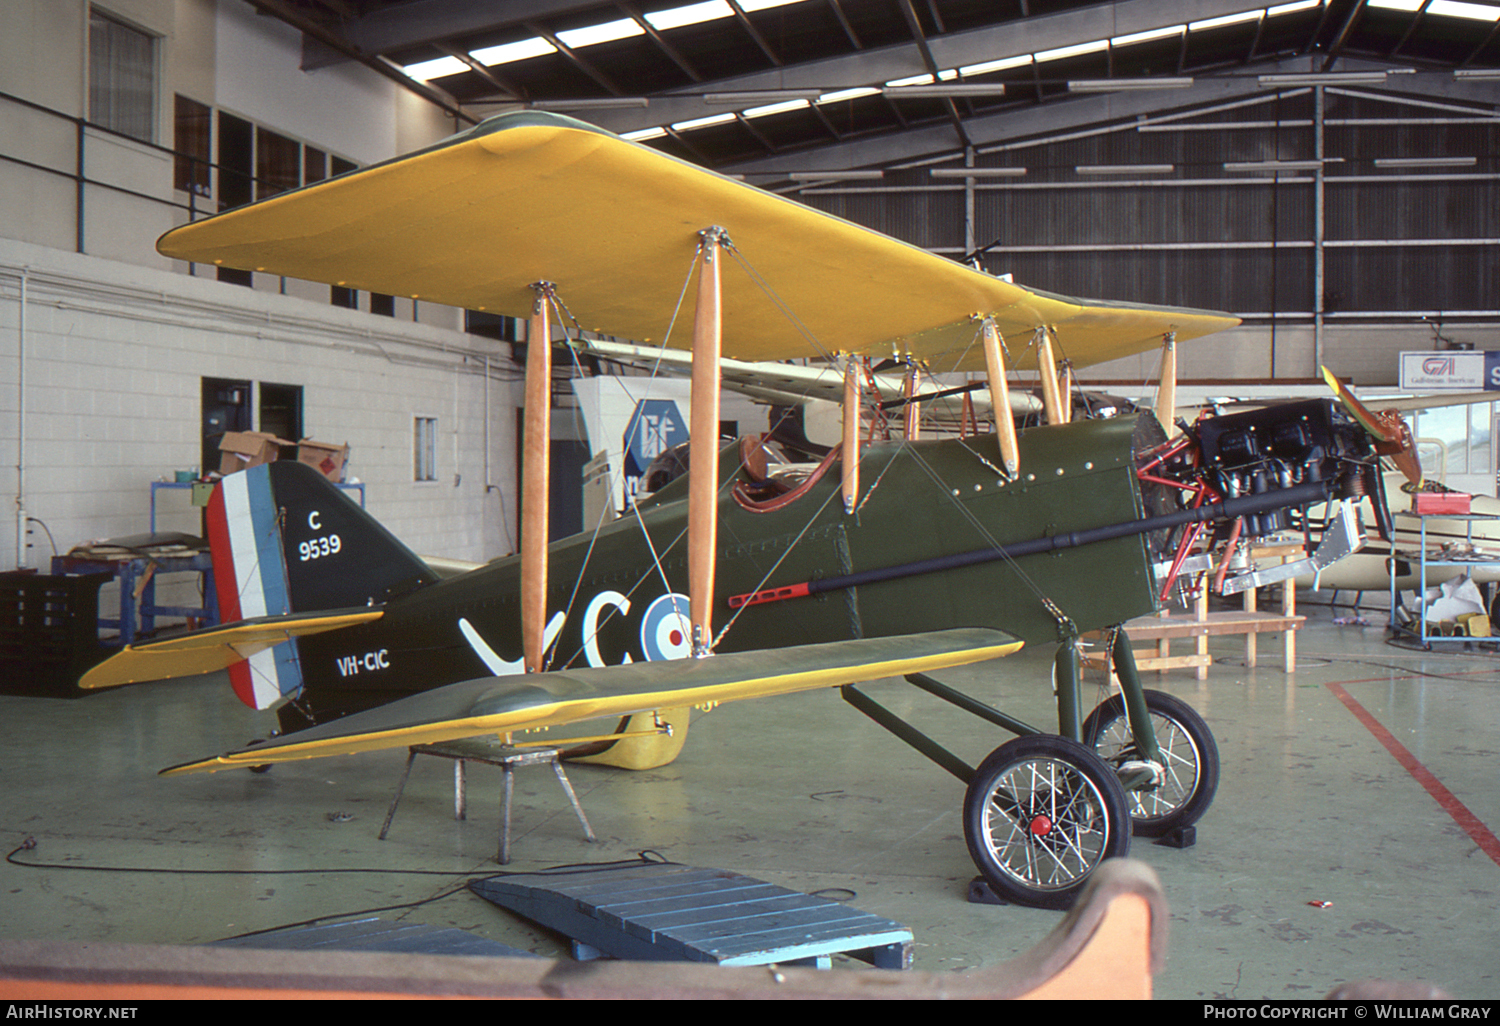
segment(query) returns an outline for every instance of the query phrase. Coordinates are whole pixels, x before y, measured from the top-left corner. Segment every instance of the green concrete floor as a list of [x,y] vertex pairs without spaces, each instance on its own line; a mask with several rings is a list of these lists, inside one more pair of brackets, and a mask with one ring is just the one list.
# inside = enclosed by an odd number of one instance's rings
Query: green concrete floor
[[[1154,983],[1158,998],[1319,998],[1340,982],[1371,977],[1434,982],[1458,998],[1500,997],[1496,936],[1500,889],[1500,788],[1496,783],[1500,730],[1500,655],[1421,653],[1386,645],[1381,627],[1335,627],[1327,609],[1310,608],[1296,674],[1281,672],[1273,639],[1262,640],[1262,666],[1248,671],[1241,642],[1215,640],[1216,663],[1203,683],[1186,670],[1146,681],[1195,705],[1218,736],[1223,768],[1217,800],[1199,825],[1197,846],[1175,851],[1138,838],[1130,853],[1159,872],[1171,910],[1168,960]],[[387,841],[375,839],[406,759],[403,751],[165,780],[155,770],[265,735],[272,721],[239,705],[220,678],[128,687],[75,700],[0,695],[7,738],[0,756],[0,841],[7,851],[33,836],[38,845],[14,858],[69,868],[0,867],[0,938],[195,944],[305,920],[397,905],[405,921],[460,928],[551,957],[566,955],[566,942],[461,890],[464,879],[495,874],[499,770],[471,768],[469,820],[454,822],[450,764],[420,759]],[[848,707],[833,691],[721,707],[694,720],[684,753],[672,766],[640,774],[578,765],[568,771],[600,840],[587,843],[552,774],[542,767],[518,775],[512,871],[630,858],[647,849],[675,862],[733,870],[798,890],[852,892],[851,905],[907,924],[916,936],[915,969],[952,972],[1006,961],[1043,938],[1060,913],[967,903],[965,886],[975,874],[961,835],[962,785]],[[944,675],[944,679],[1039,726],[1053,723],[1048,654],[1039,651]],[[867,689],[973,763],[1009,737],[897,681]],[[1338,697],[1341,688],[1438,783],[1425,786]]]

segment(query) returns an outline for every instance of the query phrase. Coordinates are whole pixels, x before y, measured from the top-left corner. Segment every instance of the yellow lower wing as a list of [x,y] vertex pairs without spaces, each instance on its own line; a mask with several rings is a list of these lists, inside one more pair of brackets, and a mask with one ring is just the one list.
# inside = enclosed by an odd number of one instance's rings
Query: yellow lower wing
[[[532,313],[534,281],[549,280],[582,328],[639,342],[662,342],[691,266],[701,229],[723,227],[747,267],[730,267],[723,277],[723,355],[742,360],[777,360],[837,351],[885,356],[912,354],[942,371],[983,367],[972,315],[995,315],[1002,334],[1025,341],[1040,326],[1056,327],[1063,355],[1082,366],[1154,348],[1168,331],[1182,341],[1232,326],[1238,319],[1213,312],[1076,299],[1029,289],[563,116],[521,111],[494,117],[435,146],[172,230],[157,243],[168,257],[287,276],[523,318]],[[1015,346],[1013,366],[1034,366],[1034,358]],[[668,343],[686,347],[682,333]]]
[[669,661],[458,682],[244,749],[163,770],[168,775],[340,755],[632,715],[656,710],[771,696],[914,673],[923,673],[1009,655],[1023,644],[1000,631],[972,628]]
[[384,614],[378,610],[359,610],[315,615],[293,615],[257,618],[141,645],[129,646],[85,673],[78,683],[81,688],[89,689],[202,674],[227,668],[256,653],[293,638],[316,634],[378,619]]

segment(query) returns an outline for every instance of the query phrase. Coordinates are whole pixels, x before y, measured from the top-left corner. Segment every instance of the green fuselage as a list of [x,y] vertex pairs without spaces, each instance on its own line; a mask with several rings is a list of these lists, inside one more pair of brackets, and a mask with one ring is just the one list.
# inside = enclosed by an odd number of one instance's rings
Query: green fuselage
[[[717,579],[713,615],[718,651],[739,651],[962,627],[996,627],[1031,643],[1057,642],[1066,630],[1048,601],[1080,632],[1112,625],[1155,609],[1154,580],[1145,536],[1136,535],[1035,555],[922,573],[733,610],[730,597],[787,585],[891,567],[1138,519],[1145,514],[1135,471],[1136,431],[1155,427],[1127,417],[1032,429],[1022,433],[1019,478],[1004,480],[994,434],[962,440],[870,444],[861,455],[861,497],[853,514],[843,510],[838,462],[795,499],[772,511],[753,510],[735,498],[732,486],[743,474],[731,447],[721,454]],[[306,687],[300,700],[282,711],[284,730],[390,701],[401,695],[495,672],[493,660],[520,660],[519,559],[512,557],[387,601],[381,621],[299,641]],[[603,529],[555,542],[549,552],[549,617],[565,615],[551,652],[551,666],[609,665],[682,654],[686,627],[664,595],[687,593],[686,481],[683,477]]]

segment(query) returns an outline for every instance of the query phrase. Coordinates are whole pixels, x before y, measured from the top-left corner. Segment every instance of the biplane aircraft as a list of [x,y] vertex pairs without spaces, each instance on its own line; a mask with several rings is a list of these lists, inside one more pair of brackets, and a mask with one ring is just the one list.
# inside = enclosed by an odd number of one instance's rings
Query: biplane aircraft
[[[250,705],[277,708],[282,732],[263,743],[163,770],[173,775],[497,734],[522,744],[528,731],[606,719],[600,760],[656,766],[676,756],[691,708],[826,686],[964,781],[967,845],[989,886],[1012,902],[1064,907],[1101,860],[1126,853],[1132,833],[1186,832],[1211,803],[1219,769],[1211,731],[1186,703],[1142,689],[1121,630],[1113,643],[1123,691],[1090,713],[1079,707],[1077,636],[1155,610],[1185,561],[1184,537],[1272,530],[1294,506],[1353,498],[1379,485],[1369,434],[1332,399],[1204,421],[1170,438],[1154,414],[1065,423],[1055,370],[1061,358],[1080,366],[1161,346],[1169,368],[1178,343],[1236,324],[1234,317],[1201,311],[1074,299],[1018,286],[559,115],[505,114],[416,153],[177,228],[157,244],[165,255],[528,318],[521,553],[443,580],[309,467],[280,462],[223,478],[208,514],[225,625],[128,648],[90,672],[83,684],[102,686],[224,669]],[[546,544],[548,383],[554,322],[613,337],[693,349],[690,471],[595,533]],[[1003,412],[1009,367],[1040,367],[1049,425],[1017,433],[1008,415],[972,438],[868,442],[861,436],[859,357],[919,359],[944,370],[983,370]],[[844,441],[799,480],[773,474],[776,456],[760,438],[718,445],[719,359],[773,360],[820,354],[845,368]],[[1057,645],[1058,729],[1029,726],[933,678],[946,668],[1007,655],[1024,643]],[[973,767],[895,717],[856,685],[893,676],[905,679],[1017,736]],[[671,326],[682,296],[695,307],[690,340]]]

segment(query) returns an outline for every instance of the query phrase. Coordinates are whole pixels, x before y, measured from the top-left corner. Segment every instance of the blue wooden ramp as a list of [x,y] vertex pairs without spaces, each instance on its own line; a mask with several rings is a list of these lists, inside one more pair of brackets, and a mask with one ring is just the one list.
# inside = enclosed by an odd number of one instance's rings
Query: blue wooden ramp
[[503,875],[470,882],[470,888],[483,898],[573,939],[574,956],[582,960],[606,956],[629,960],[710,962],[724,965],[807,964],[828,968],[833,954],[845,953],[881,968],[909,969],[914,935],[904,926],[821,897],[793,891],[729,871],[664,863],[646,863],[548,873]]
[[535,957],[530,953],[458,929],[415,924],[371,917],[345,922],[293,927],[219,941],[212,946],[283,950],[322,950],[391,952],[417,954],[499,957]]

